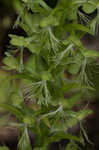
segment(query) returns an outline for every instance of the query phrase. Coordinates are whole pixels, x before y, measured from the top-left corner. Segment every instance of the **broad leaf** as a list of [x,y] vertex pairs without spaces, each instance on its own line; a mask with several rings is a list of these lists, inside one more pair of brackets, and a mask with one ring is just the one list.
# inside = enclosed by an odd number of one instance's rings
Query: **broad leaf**
[[96,5],[91,3],[92,4],[88,3],[85,3],[83,6],[84,13],[85,12],[89,14],[95,11],[96,7]]
[[18,70],[19,66],[17,59],[12,56],[8,56],[10,57],[6,57],[3,59],[3,63],[8,66],[8,68],[9,70],[14,69]]

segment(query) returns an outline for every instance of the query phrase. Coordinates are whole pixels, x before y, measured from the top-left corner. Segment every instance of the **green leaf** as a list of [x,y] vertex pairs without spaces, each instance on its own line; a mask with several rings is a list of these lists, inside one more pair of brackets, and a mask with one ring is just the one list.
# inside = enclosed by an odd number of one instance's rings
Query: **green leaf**
[[38,3],[44,8],[49,11],[52,9],[42,0],[37,0]]
[[28,125],[32,125],[32,127],[35,121],[33,120],[33,116],[26,115],[25,117],[24,115],[23,122]]
[[31,76],[31,72],[27,72],[25,73],[21,73],[14,75],[13,74],[10,78],[9,76],[9,79],[25,79],[31,81],[39,80],[40,79],[37,73],[36,75],[34,71],[34,74],[32,71],[33,74]]
[[3,63],[9,67],[9,69],[14,69],[18,70],[19,65],[17,60],[15,60],[17,59],[12,56],[8,56],[10,57],[6,57],[3,59]]
[[[39,28],[38,28],[40,24],[40,19],[41,21],[42,17],[40,14],[34,14],[32,15],[27,12],[26,11],[23,17],[25,23],[23,24],[26,25],[22,27],[25,27],[26,31],[30,31],[28,33],[38,32]],[[29,29],[29,30],[26,29],[30,28]]]
[[72,142],[71,142],[69,143],[68,143],[65,150],[78,150],[78,145],[76,143]]
[[77,112],[77,119],[80,121],[87,117],[87,116],[92,114],[94,112],[90,109],[85,109],[83,110],[79,110],[81,111]]
[[0,104],[0,107],[3,108],[8,111],[15,115],[19,120],[23,118],[23,112],[18,108],[12,105],[8,104]]
[[19,150],[32,150],[32,147],[31,146],[29,137],[27,128],[25,127],[22,135],[19,141],[18,146]]
[[52,16],[47,16],[49,17],[45,17],[40,23],[40,26],[43,27],[45,27],[51,25],[58,26],[59,24],[58,20],[56,20],[58,19]]
[[27,70],[32,73],[36,72],[36,62],[35,55],[32,54],[27,60],[27,63],[26,61],[25,66],[26,70]]
[[15,46],[22,47],[27,47],[30,51],[30,52],[38,54],[39,52],[39,48],[37,44],[33,43],[33,38],[31,37],[26,38],[22,36],[10,35],[9,35],[11,38],[10,43]]
[[[87,27],[80,24],[74,23],[70,24],[67,24],[63,27],[70,32],[71,32],[76,30],[77,31],[82,31],[86,33],[87,32],[91,34],[92,34],[91,30]],[[73,34],[72,35],[73,37]],[[80,41],[79,40],[79,42],[80,42]]]
[[46,80],[47,81],[53,79],[51,73],[50,73],[47,71],[43,71],[41,75],[42,80]]
[[94,36],[95,35],[96,35],[98,31],[97,27],[98,29],[97,25],[98,27],[99,22],[98,24],[98,15],[97,17],[93,19],[89,25],[90,29]]
[[17,107],[20,106],[20,105],[23,101],[21,96],[16,92],[15,94],[15,92],[11,94],[11,98],[10,98],[12,102],[12,105]]
[[38,45],[34,44],[30,44],[26,47],[28,48],[30,52],[34,53],[39,54],[39,49]]
[[46,62],[43,57],[42,58],[39,54],[39,56],[36,56],[36,69],[37,73],[41,74],[42,72],[48,69],[48,66]]
[[22,36],[12,35],[10,33],[9,37],[11,38],[10,43],[15,46],[23,47],[27,47],[30,43],[31,44],[32,41],[33,43],[33,38],[32,37],[28,37],[26,38]]
[[31,35],[30,29],[26,23],[25,25],[22,21],[19,25],[28,35]]
[[99,57],[99,52],[95,50],[88,50],[84,51],[85,58],[86,57]]
[[81,64],[79,63],[77,64],[73,64],[69,65],[68,72],[74,75],[78,73],[80,69]]
[[0,150],[9,150],[8,147],[4,146],[0,146]]
[[88,3],[85,3],[83,6],[83,8],[84,12],[85,12],[89,14],[95,11],[96,7],[97,6],[93,3],[94,4],[90,3],[92,4]]
[[63,134],[61,131],[60,133],[56,134],[58,133],[55,134],[51,137],[49,139],[50,142],[57,142],[61,140],[62,139],[66,139],[73,140],[79,142],[80,142],[80,138],[76,136],[71,135],[73,134],[68,134],[63,132]]
[[31,0],[21,0],[25,3],[29,3],[27,4],[31,3],[30,4],[38,4],[42,6],[44,8],[49,11],[50,10],[52,9],[42,0],[40,0],[32,1],[32,3],[31,2]]
[[22,36],[13,35],[9,35],[10,39],[11,37],[10,43],[15,46],[25,47],[27,42],[26,41],[24,37]]
[[65,93],[79,88],[79,84],[77,83],[72,83],[74,82],[70,83],[72,82],[68,83],[65,85],[64,85],[62,89]]
[[63,99],[62,103],[64,107],[68,108],[69,109],[70,109],[74,106],[78,104],[79,101],[81,101],[81,93],[78,93],[74,94],[71,98]]

